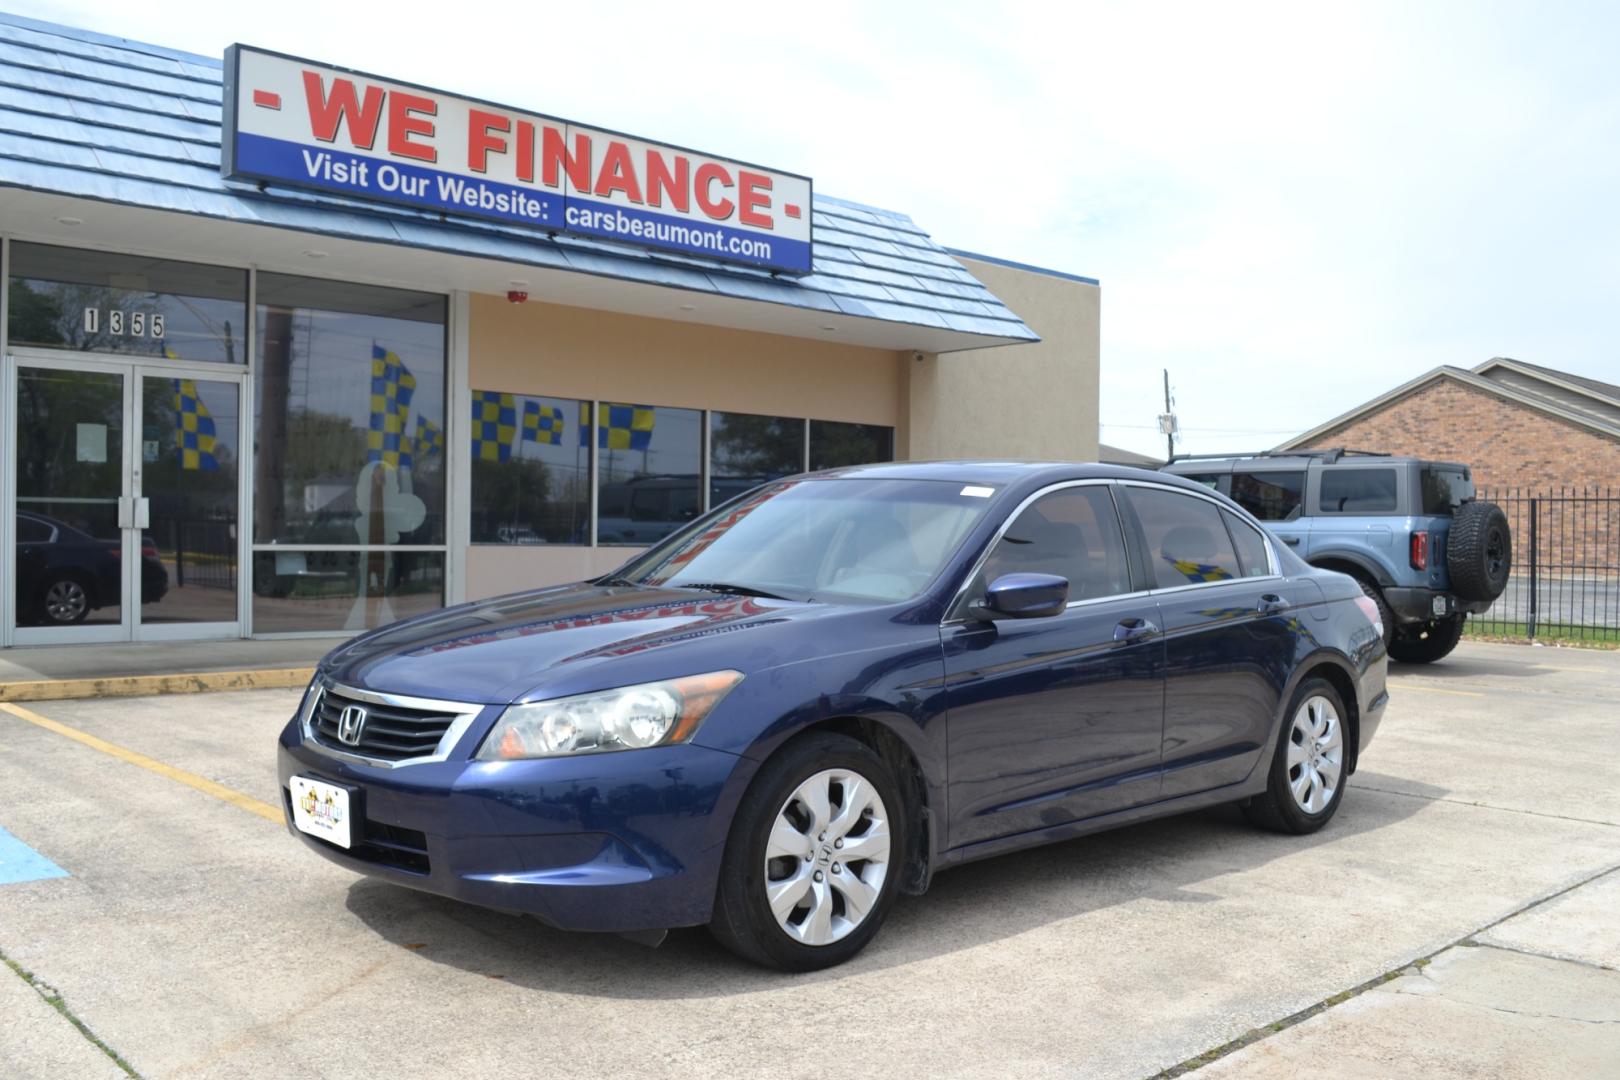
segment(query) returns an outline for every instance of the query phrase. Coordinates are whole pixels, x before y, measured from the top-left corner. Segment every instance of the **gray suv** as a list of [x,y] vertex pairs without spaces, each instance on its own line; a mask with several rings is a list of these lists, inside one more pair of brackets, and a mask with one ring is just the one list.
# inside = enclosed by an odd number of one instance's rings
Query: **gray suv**
[[1453,651],[1468,614],[1485,612],[1505,588],[1511,571],[1511,538],[1505,514],[1495,504],[1477,500],[1468,465],[1339,449],[1233,456],[1176,457],[1164,470],[1203,483],[1235,500],[1310,564],[1350,574],[1379,606],[1389,653],[1397,661],[1419,663],[1436,661]]

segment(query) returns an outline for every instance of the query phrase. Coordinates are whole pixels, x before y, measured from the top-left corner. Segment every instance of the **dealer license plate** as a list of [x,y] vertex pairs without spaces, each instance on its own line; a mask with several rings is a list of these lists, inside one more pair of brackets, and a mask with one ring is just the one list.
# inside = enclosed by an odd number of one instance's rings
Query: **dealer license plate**
[[301,831],[346,849],[351,846],[350,801],[347,789],[302,776],[293,776],[290,785],[294,826]]

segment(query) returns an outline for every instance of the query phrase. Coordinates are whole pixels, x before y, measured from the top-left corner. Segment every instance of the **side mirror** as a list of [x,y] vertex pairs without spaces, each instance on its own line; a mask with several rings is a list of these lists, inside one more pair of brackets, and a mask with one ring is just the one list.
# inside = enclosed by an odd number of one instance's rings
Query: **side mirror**
[[1064,612],[1068,601],[1069,583],[1067,579],[1056,575],[1037,573],[1012,573],[999,576],[990,584],[982,601],[974,605],[975,614],[987,620],[1038,618],[1054,616]]

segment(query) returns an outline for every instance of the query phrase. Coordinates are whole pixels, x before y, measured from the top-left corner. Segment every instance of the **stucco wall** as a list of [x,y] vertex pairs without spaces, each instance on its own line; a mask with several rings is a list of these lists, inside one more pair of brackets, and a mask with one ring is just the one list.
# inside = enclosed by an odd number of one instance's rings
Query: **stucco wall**
[[1075,280],[963,257],[959,261],[1041,336],[1040,342],[929,356],[905,364],[912,428],[910,448],[912,459],[985,458],[1095,460],[1098,454],[1100,287]]
[[[897,457],[907,457],[908,429],[900,355],[890,351],[533,302],[513,305],[500,296],[473,294],[470,299],[469,338],[470,383],[474,389],[548,396],[606,400],[895,426]],[[605,547],[473,545],[466,562],[466,597],[474,599],[530,587],[576,580],[611,570],[635,549]]]

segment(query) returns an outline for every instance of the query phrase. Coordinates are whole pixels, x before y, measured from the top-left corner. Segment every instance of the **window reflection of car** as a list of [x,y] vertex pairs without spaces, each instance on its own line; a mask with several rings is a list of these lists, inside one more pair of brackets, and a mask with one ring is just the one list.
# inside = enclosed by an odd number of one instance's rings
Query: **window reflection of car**
[[[91,611],[121,603],[120,541],[99,539],[54,517],[19,510],[17,517],[17,577],[19,588],[19,621],[48,625],[71,625],[83,622]],[[168,588],[168,576],[151,538],[143,533],[141,551],[142,603],[161,601]]]
[[648,475],[602,485],[598,497],[598,542],[605,544],[646,544],[660,539],[700,514],[700,484],[696,475]]

